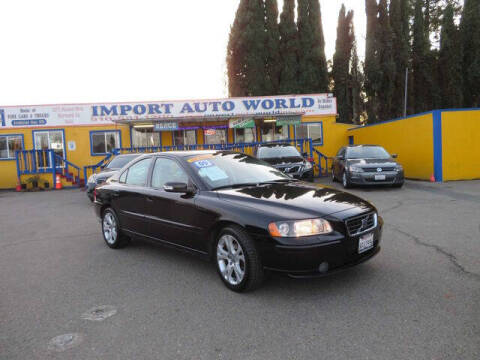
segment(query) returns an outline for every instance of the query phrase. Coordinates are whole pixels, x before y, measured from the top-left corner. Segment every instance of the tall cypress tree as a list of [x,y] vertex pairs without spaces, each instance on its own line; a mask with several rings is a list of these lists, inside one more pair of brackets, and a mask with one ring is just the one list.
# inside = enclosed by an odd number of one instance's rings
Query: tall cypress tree
[[278,21],[278,5],[276,0],[265,0],[265,25],[266,39],[265,48],[266,52],[265,67],[265,94],[272,95],[278,94],[281,68],[280,49],[280,37]]
[[378,31],[377,37],[379,64],[381,79],[379,86],[378,99],[379,104],[378,109],[378,116],[381,121],[389,120],[393,116],[392,101],[394,90],[395,73],[396,69],[394,60],[393,59],[393,38],[388,11],[387,0],[380,0],[379,6]]
[[266,91],[264,78],[265,76],[265,62],[266,56],[265,45],[266,41],[264,4],[262,0],[241,0],[239,7],[237,10],[234,23],[230,30],[229,41],[227,49],[227,64],[229,92],[230,96],[248,96],[265,95]]
[[464,88],[463,92],[464,100],[465,107],[480,107],[480,1],[476,0],[465,0],[463,12],[460,25],[461,35],[461,41],[463,48],[463,82]]
[[425,35],[423,7],[423,0],[416,0],[415,7],[413,30],[412,60],[413,76],[414,107],[414,111],[417,113],[428,110],[428,102],[427,98],[429,89],[428,85],[429,70],[427,64],[428,64],[427,57],[427,40]]
[[459,32],[454,22],[454,7],[450,4],[445,8],[442,23],[440,38],[439,68],[440,74],[441,103],[439,107],[444,108],[460,107],[463,106],[462,69],[461,62],[458,61],[459,57],[462,58],[461,53],[461,47],[459,39]]
[[294,94],[298,92],[298,85],[297,81],[298,71],[298,62],[297,55],[299,48],[297,29],[295,22],[295,16],[294,12],[295,6],[295,0],[284,0],[283,9],[280,18],[279,30],[280,34],[280,54],[281,62],[280,75],[279,94]]
[[298,0],[298,30],[300,49],[298,58],[299,60],[299,92],[312,93],[326,92],[328,88],[328,76],[327,63],[325,53],[325,44],[321,20],[321,16],[319,0]]
[[[364,110],[364,100],[362,94],[363,75],[360,68],[360,64],[357,52],[356,40],[353,44],[351,59],[350,82],[352,105],[352,112],[351,117],[354,124],[360,124],[360,119]],[[354,35],[355,38],[355,32]]]
[[334,84],[334,93],[337,99],[338,112],[340,121],[344,123],[352,122],[353,112],[351,94],[349,87],[349,76],[351,56],[354,39],[352,19],[353,17],[353,12],[349,11],[347,15],[345,7],[343,3],[338,18],[336,45],[335,52],[333,58],[333,63],[332,72]]
[[405,96],[405,74],[409,64],[409,52],[410,48],[409,39],[409,0],[391,0],[389,11],[390,15],[390,23],[392,30],[393,40],[393,44],[395,44],[395,56],[393,57],[395,64],[394,88],[392,98],[392,106],[391,117],[399,117],[403,115]]
[[364,86],[367,97],[367,106],[368,123],[374,123],[378,121],[377,113],[378,109],[378,101],[377,97],[380,86],[381,78],[379,66],[379,61],[377,49],[378,19],[378,6],[376,0],[366,0],[366,15],[367,19],[366,42],[364,73],[365,75],[365,82]]

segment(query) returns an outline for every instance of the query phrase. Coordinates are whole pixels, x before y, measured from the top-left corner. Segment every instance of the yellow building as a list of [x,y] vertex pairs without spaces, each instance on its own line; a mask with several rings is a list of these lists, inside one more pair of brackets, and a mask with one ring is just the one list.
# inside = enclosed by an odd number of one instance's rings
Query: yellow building
[[[225,148],[250,152],[255,143],[310,138],[312,146],[307,141],[295,143],[319,162],[322,153],[331,157],[344,142],[348,126],[336,124],[336,99],[329,94],[301,95],[220,99],[126,103],[45,105],[31,106],[0,106],[0,189],[15,188],[18,180],[24,185],[31,176],[40,175],[40,185],[53,186],[58,169],[62,169],[62,182],[64,186],[80,184],[92,169],[87,166],[98,164],[114,149],[152,151],[180,149]],[[323,157],[323,169],[328,165]],[[52,171],[54,161],[57,171]]]

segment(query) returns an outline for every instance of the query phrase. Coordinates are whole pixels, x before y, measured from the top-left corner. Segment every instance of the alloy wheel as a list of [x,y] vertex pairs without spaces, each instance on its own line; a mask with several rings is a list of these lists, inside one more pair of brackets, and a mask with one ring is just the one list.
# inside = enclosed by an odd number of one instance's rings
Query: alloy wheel
[[237,285],[241,283],[245,276],[245,268],[246,268],[244,251],[240,244],[234,236],[225,233],[219,240],[217,246],[217,261],[220,272],[223,278],[231,285]]
[[347,188],[346,187],[348,186],[346,172],[343,172],[342,179],[342,183],[343,187]]
[[106,240],[108,244],[113,245],[115,242],[117,238],[117,226],[116,221],[112,213],[111,212],[107,212],[104,217],[103,222],[103,231],[105,239]]

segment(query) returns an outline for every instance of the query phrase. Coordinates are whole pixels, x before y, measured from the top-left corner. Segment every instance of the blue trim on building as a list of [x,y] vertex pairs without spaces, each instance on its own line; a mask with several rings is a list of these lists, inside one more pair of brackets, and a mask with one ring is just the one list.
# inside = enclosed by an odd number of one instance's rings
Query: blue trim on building
[[405,117],[396,118],[380,122],[372,124],[362,125],[352,128],[347,129],[348,131],[360,129],[367,127],[375,126],[380,125],[387,123],[403,120],[411,118],[425,115],[433,113],[433,111],[429,111],[420,113],[417,114],[409,115]]
[[6,125],[5,116],[4,109],[0,109],[0,123],[2,127],[5,127]]
[[[16,137],[20,136],[21,138],[22,146],[22,150],[24,150],[24,135],[22,134],[2,134],[0,137],[4,137],[9,138],[7,137]],[[9,158],[0,158],[0,161],[11,161],[16,160],[16,156]],[[8,146],[8,139],[7,140],[7,148]]]
[[437,182],[443,182],[443,166],[442,137],[442,110],[434,110],[433,113],[433,145],[434,167],[434,177]]
[[115,132],[113,133],[118,133],[119,145],[120,146],[115,146],[115,148],[122,148],[121,130],[91,130],[93,131],[89,131],[90,143],[90,152],[91,156],[105,156],[109,154],[107,153],[95,153],[93,152],[93,148],[92,135],[96,133],[104,133],[102,134],[108,133]]
[[36,150],[35,133],[45,132],[60,131],[62,132],[63,140],[63,147],[64,159],[67,159],[67,151],[66,142],[65,129],[60,128],[51,128],[53,129],[37,130],[32,130],[32,135],[33,149]]
[[132,130],[133,126],[131,124],[129,127],[129,131],[130,145],[130,149],[134,148],[133,147],[133,143],[132,132],[133,134]]

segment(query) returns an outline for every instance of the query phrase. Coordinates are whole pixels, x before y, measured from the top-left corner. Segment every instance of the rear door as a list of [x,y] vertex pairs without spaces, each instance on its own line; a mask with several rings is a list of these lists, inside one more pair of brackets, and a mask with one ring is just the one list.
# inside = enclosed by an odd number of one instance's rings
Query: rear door
[[147,181],[152,162],[152,156],[138,161],[133,164],[120,175],[119,180],[119,185],[113,197],[112,202],[114,208],[119,216],[120,226],[124,229],[137,234],[145,235],[147,232],[147,225],[145,217],[147,185]]
[[177,182],[194,184],[183,167],[176,159],[167,157],[157,157],[153,166],[151,178],[151,186],[147,198],[147,216],[149,231],[148,235],[153,238],[169,242],[184,247],[200,250],[206,247],[202,238],[204,226],[200,223],[203,216],[195,203],[195,194],[186,195],[188,194],[167,192],[163,189],[163,185],[168,182]]

